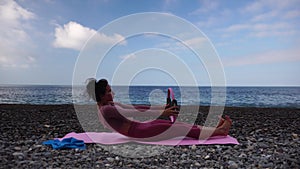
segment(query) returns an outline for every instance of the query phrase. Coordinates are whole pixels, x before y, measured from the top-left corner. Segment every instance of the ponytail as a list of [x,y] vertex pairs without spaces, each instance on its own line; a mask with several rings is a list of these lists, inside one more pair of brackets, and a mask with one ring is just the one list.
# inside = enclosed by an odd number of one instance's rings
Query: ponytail
[[86,86],[86,90],[89,96],[89,99],[93,99],[94,101],[99,102],[101,101],[101,97],[105,95],[107,84],[108,86],[108,81],[106,79],[102,79],[97,82],[98,81],[94,78],[90,78],[86,80],[87,85]]

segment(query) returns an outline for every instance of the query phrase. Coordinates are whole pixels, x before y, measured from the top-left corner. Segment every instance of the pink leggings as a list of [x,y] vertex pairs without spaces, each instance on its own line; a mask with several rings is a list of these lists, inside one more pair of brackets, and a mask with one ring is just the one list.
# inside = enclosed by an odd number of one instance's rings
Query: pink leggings
[[150,122],[145,123],[137,122],[132,122],[130,129],[129,127],[128,136],[131,137],[136,138],[140,138],[154,140],[159,140],[173,138],[173,137],[186,136],[198,139],[200,134],[200,130],[197,126],[181,122],[177,122],[173,123],[169,121],[165,120],[161,120],[157,119],[159,120],[154,120]]

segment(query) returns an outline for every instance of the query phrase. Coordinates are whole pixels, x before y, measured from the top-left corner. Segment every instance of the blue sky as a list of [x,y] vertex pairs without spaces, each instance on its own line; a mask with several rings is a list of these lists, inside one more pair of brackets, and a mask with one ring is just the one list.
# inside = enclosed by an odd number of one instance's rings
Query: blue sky
[[[66,1],[44,0],[38,1],[22,0],[18,1],[2,0],[0,4],[0,80],[0,84],[51,84],[68,85],[72,84],[73,73],[77,59],[84,44],[96,31],[109,23],[121,17],[137,13],[148,12],[158,12],[169,13],[184,19],[193,24],[207,36],[215,48],[221,60],[224,70],[227,85],[242,86],[264,85],[271,86],[294,85],[299,86],[300,60],[300,0],[284,0],[231,1],[205,0],[186,1],[180,0],[155,0],[151,1],[139,0],[121,1],[123,0]],[[121,62],[113,60],[114,54],[120,59],[128,58],[129,54],[136,52],[154,47],[163,49],[160,54],[166,54],[170,47],[166,45],[173,41],[162,36],[145,35],[145,36],[126,39],[120,44],[106,58],[107,64],[116,64]],[[132,80],[132,84],[143,84],[166,85],[175,83],[176,79],[171,79],[167,72],[163,73],[155,70],[149,70],[139,74]],[[191,69],[200,71],[192,71],[201,85],[209,85],[209,80],[205,74],[205,68],[199,64],[190,63]],[[114,35],[108,35],[102,34],[101,41],[107,43],[112,43],[123,38],[122,34]],[[109,77],[108,69],[99,68],[96,78]],[[188,62],[196,62],[187,59],[190,52],[176,53]],[[128,24],[123,29],[131,29],[132,25]]]

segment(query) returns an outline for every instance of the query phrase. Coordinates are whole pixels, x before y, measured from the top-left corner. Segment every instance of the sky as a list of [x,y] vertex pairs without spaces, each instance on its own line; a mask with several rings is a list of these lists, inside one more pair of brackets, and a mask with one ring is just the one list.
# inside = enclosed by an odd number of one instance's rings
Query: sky
[[[97,78],[106,78],[118,84],[122,84],[120,79],[128,76],[130,84],[139,85],[170,85],[182,82],[186,78],[184,72],[189,70],[191,75],[199,85],[211,85],[214,78],[218,79],[223,77],[214,77],[213,69],[221,69],[224,73],[225,84],[229,86],[300,86],[300,0],[256,0],[252,1],[218,0],[195,0],[191,1],[177,0],[155,0],[151,1],[141,0],[89,0],[85,1],[73,0],[68,1],[58,0],[42,0],[38,1],[24,0],[0,0],[0,84],[32,84],[71,85],[80,59],[87,61],[86,70],[90,67],[88,61],[95,62],[85,55],[98,53],[89,50],[86,44],[90,44],[92,38],[97,39],[98,45],[114,45],[110,52],[104,57],[103,62],[96,61],[98,66],[94,75]],[[128,37],[121,33],[143,26],[134,23],[143,23],[137,20],[122,25],[122,31],[109,33],[98,32],[104,27],[125,17],[148,12],[162,13],[168,15],[177,17],[192,25],[203,33],[202,37],[195,38],[177,34],[176,36],[184,39],[181,44],[176,40],[162,34],[144,34]],[[204,37],[206,45],[210,44],[215,50],[220,63],[215,63],[216,68],[209,68],[205,62],[197,60],[189,48],[183,45],[201,45]],[[163,27],[171,32],[179,27],[167,25],[168,21],[154,25],[150,25],[149,30],[156,26]],[[162,66],[174,65],[177,69],[173,71],[172,66],[166,71],[155,66],[158,62]],[[126,74],[128,67],[138,69],[130,76]],[[144,64],[148,66],[152,64],[153,69],[142,69]],[[120,76],[113,76],[114,72]],[[172,56],[177,61],[172,61]],[[188,68],[184,69],[185,64]],[[177,62],[179,59],[182,63]]]

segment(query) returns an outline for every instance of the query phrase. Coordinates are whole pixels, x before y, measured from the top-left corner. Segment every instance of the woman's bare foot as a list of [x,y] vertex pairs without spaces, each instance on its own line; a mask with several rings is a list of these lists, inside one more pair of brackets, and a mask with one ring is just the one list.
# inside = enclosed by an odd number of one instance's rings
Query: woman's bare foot
[[225,118],[223,124],[221,126],[217,127],[216,132],[213,134],[216,135],[227,136],[229,132],[230,128],[232,124],[232,120],[228,117],[230,116],[225,116]]
[[224,123],[225,119],[223,118],[221,117],[223,116],[218,116],[219,120],[220,119],[218,124],[217,127],[218,128],[219,127]]
[[232,120],[228,117],[230,116],[225,116],[225,119],[222,118],[220,122],[221,124],[219,125],[222,125],[217,127],[217,128],[212,127],[208,127],[198,126],[198,127],[201,131],[199,138],[200,139],[206,139],[212,136],[227,136],[229,132],[229,130],[232,124]]

